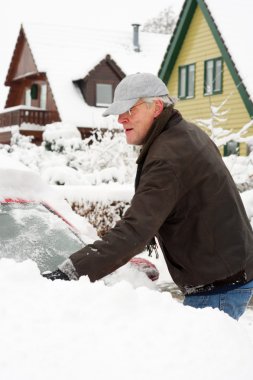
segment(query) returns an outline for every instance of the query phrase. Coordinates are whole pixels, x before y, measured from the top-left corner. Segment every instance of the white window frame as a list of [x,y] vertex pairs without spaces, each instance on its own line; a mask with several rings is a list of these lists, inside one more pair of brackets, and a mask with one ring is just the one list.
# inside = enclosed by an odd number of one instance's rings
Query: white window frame
[[217,57],[219,58],[214,58],[206,60],[204,63],[204,95],[210,95],[221,94],[223,89],[222,87],[223,83],[223,61],[221,57]]
[[30,107],[32,103],[31,94],[31,90],[30,88],[26,88],[25,91],[25,105]]
[[194,63],[182,66],[179,67],[179,78],[178,97],[181,99],[190,99],[195,97],[195,63]]
[[48,84],[45,83],[41,84],[40,89],[40,108],[46,110],[47,102],[47,85]]

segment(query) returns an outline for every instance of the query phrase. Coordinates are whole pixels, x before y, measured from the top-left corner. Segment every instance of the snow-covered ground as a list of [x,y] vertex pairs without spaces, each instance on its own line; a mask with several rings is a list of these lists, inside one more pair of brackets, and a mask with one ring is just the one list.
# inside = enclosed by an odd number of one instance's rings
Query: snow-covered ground
[[252,358],[253,350],[252,315],[249,314],[238,323],[220,311],[210,309],[198,310],[184,306],[172,298],[169,293],[161,293],[143,286],[135,288],[131,282],[125,280],[116,282],[111,286],[105,286],[101,280],[91,285],[87,278],[82,278],[77,282],[49,281],[41,277],[35,265],[30,261],[17,264],[9,260],[2,259],[0,263],[0,290],[1,294],[0,313],[1,318],[0,331],[0,368],[1,378],[5,380],[45,380],[86,378],[91,379],[130,380],[172,379],[183,380],[240,380],[252,377],[253,365]]
[[[57,281],[51,282],[41,276],[35,263],[28,261],[18,263],[3,258],[0,262],[0,378],[4,380],[45,380],[86,378],[96,380],[130,379],[135,380],[167,379],[176,380],[240,380],[253,377],[253,311],[249,309],[238,322],[221,312],[210,308],[199,310],[184,306],[167,292],[160,292],[157,287],[157,283],[153,283],[143,274],[127,267],[120,268],[115,274],[93,284],[86,278],[71,282]],[[77,140],[70,146],[69,142],[61,140],[61,153],[32,145],[24,138],[16,137],[16,142],[10,147],[1,145],[0,150],[4,156],[14,157],[41,174],[52,167],[57,167],[53,175],[43,177],[54,185],[61,167],[61,181],[69,185],[59,187],[62,193],[73,201],[86,196],[105,200],[113,194],[126,200],[132,196],[132,176],[134,172],[134,151],[124,151],[119,139],[116,144],[108,138],[106,142],[107,150],[93,142],[93,152],[91,147],[76,149]],[[240,158],[228,157],[226,163],[237,183],[251,183],[252,165],[250,157]],[[158,282],[171,281],[163,260],[160,254],[160,259],[150,258],[159,268],[161,274]],[[253,217],[253,197],[252,190],[247,190],[242,196],[249,218]],[[78,185],[69,174],[70,167],[79,179]],[[94,167],[89,167],[89,162],[83,162],[82,158],[89,156]],[[96,178],[92,175],[95,167],[97,171]],[[105,170],[115,175],[105,175]]]

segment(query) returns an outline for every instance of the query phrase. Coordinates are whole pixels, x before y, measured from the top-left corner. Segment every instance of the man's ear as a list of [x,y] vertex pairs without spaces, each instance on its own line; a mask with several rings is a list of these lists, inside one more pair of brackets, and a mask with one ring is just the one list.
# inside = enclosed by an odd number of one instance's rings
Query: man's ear
[[163,111],[164,105],[161,99],[157,99],[153,102],[155,102],[155,107],[154,116],[155,118],[159,116],[162,111]]

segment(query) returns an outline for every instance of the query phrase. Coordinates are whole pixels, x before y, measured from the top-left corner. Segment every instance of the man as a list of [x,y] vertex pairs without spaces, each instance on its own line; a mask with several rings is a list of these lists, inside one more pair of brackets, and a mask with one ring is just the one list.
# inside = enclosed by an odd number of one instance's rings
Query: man
[[123,265],[147,246],[151,249],[155,244],[154,235],[157,238],[172,277],[185,296],[184,304],[199,308],[210,306],[222,310],[237,320],[242,315],[252,295],[253,289],[253,233],[236,187],[226,167],[218,150],[207,134],[193,124],[186,122],[175,108],[164,83],[153,74],[141,73],[124,77],[115,90],[114,103],[104,112],[104,116],[118,115],[118,120],[123,126],[128,144],[143,145],[137,162],[136,191],[129,208],[122,219],[103,238],[73,254],[59,266],[58,270],[45,276],[51,279],[77,279],[81,276],[88,275],[91,281],[96,281]]

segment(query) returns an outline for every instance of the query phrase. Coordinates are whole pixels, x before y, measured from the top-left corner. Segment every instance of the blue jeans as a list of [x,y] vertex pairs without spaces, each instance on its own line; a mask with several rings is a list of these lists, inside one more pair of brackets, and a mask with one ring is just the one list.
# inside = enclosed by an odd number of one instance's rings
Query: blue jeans
[[186,306],[190,306],[196,308],[203,308],[208,307],[217,308],[222,311],[223,311],[233,318],[238,320],[245,311],[250,300],[253,294],[253,280],[243,285],[237,286],[228,290],[226,288],[222,289],[222,287],[219,292],[211,293],[201,293],[193,295],[186,295],[183,304]]

